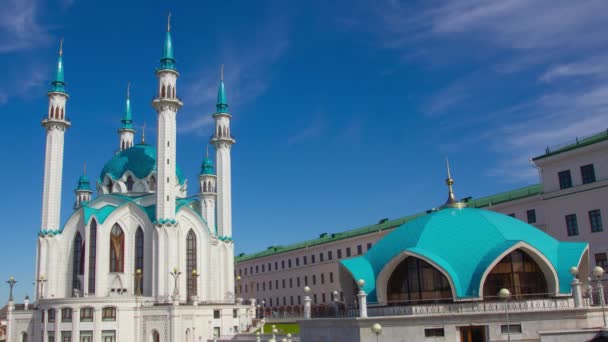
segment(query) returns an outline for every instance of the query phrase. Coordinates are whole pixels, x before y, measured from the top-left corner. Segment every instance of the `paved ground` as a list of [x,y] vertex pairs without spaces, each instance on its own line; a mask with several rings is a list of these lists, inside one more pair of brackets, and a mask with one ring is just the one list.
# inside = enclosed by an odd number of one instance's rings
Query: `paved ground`
[[[217,339],[216,341],[212,340],[208,340],[208,342],[237,342],[235,341],[242,342],[257,342],[256,335],[250,334],[240,334],[230,339]],[[270,334],[266,334],[264,335],[260,335],[260,341],[265,342],[269,341],[273,336]],[[286,335],[276,334],[276,342],[281,342],[283,338],[286,338]],[[293,335],[292,342],[300,342],[299,337]]]

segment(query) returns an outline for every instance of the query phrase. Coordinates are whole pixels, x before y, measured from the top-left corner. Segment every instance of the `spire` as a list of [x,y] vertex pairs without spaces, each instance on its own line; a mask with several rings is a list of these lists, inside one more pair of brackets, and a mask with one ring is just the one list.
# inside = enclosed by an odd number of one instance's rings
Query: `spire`
[[213,175],[214,173],[214,166],[213,162],[209,157],[209,145],[207,145],[206,148],[206,152],[205,157],[201,165],[201,174],[204,175]]
[[225,86],[224,85],[224,66],[222,63],[220,73],[220,82],[218,90],[218,94],[216,107],[218,113],[228,113],[228,106],[226,98]]
[[448,187],[448,198],[444,206],[445,207],[461,208],[466,207],[466,204],[457,200],[456,200],[453,189],[454,180],[452,179],[451,174],[448,158],[446,156],[446,165],[447,177],[445,181],[445,182]]
[[142,128],[142,136],[141,145],[145,145],[145,134],[146,124],[144,121]]
[[175,60],[173,56],[173,52],[172,41],[170,31],[170,25],[171,13],[169,13],[167,20],[167,28],[165,41],[163,53],[163,56],[160,61],[161,62],[160,69],[166,69],[175,70]]
[[52,86],[51,89],[52,92],[65,92],[65,88],[64,73],[62,57],[63,53],[63,37],[60,42],[60,47],[59,49],[57,67],[55,79],[51,83]]
[[126,129],[133,130],[132,122],[132,115],[130,101],[130,82],[129,80],[127,87],[125,112],[122,121],[121,119],[122,125],[121,129]]

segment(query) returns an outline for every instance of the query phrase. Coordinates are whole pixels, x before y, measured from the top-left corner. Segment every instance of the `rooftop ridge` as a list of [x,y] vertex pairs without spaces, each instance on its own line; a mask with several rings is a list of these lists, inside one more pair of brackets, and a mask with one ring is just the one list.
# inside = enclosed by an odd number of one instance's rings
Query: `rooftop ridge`
[[[269,247],[265,250],[249,254],[241,253],[235,257],[235,262],[242,262],[297,250],[337,241],[352,237],[364,235],[374,231],[381,231],[397,227],[416,218],[426,215],[428,211],[390,220],[381,220],[381,223],[374,224],[348,230],[336,233],[322,233],[319,238],[302,241],[284,246],[280,245],[274,245]],[[537,195],[542,192],[542,184],[535,184],[512,190],[470,200],[466,202],[468,207],[481,208]]]
[[608,140],[608,129],[586,136],[580,137],[576,137],[573,141],[559,144],[551,146],[547,146],[545,150],[545,154],[532,158],[532,160],[537,160],[558,154],[579,148],[593,144],[601,141]]

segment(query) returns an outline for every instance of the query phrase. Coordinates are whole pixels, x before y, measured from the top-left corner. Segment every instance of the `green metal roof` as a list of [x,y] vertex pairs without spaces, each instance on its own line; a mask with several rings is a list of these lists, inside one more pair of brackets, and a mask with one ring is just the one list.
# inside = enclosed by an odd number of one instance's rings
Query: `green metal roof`
[[[97,182],[102,183],[106,174],[114,180],[118,179],[124,175],[128,171],[132,172],[137,178],[142,179],[146,177],[152,172],[156,172],[157,168],[157,151],[155,147],[145,144],[138,144],[114,155],[104,166]],[[180,168],[176,164],[176,175],[180,184],[184,184],[186,180]]]
[[364,290],[368,293],[370,302],[376,302],[376,278],[387,263],[404,252],[408,252],[432,260],[448,274],[454,285],[454,291],[457,298],[474,298],[480,296],[479,291],[483,274],[496,259],[507,250],[518,243],[523,242],[539,251],[551,264],[557,273],[559,282],[559,292],[563,294],[570,293],[572,277],[569,272],[570,266],[578,266],[582,255],[589,244],[581,242],[561,242],[535,227],[509,216],[488,210],[469,208],[446,208],[407,222],[391,232],[376,243],[374,247],[361,256],[340,261],[342,265],[348,269],[355,279],[365,279]]
[[542,193],[542,184],[536,184],[521,188],[501,193],[479,198],[467,201],[467,207],[481,208],[520,199],[537,195]]
[[544,155],[538,156],[533,159],[534,161],[576,149],[586,146],[594,144],[608,139],[608,129],[594,134],[589,136],[580,138],[576,138],[575,141],[570,143],[559,145],[555,147],[547,147]]

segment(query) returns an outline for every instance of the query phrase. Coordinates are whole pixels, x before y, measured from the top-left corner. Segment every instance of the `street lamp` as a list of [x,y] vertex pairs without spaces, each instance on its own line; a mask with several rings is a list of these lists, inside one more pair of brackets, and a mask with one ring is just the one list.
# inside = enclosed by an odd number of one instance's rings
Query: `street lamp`
[[179,294],[178,281],[179,277],[181,274],[181,273],[177,267],[174,267],[172,272],[170,272],[170,276],[171,274],[174,278],[174,289],[173,294],[175,298],[173,299],[175,300]]
[[371,328],[372,332],[376,335],[377,342],[379,338],[379,336],[382,332],[382,326],[378,323],[374,323]]
[[607,326],[606,316],[605,311],[605,307],[604,309],[605,303],[604,296],[603,285],[601,281],[604,274],[604,270],[601,266],[597,266],[593,268],[592,273],[594,277],[595,277],[597,281],[597,285],[599,293],[599,299],[601,303],[603,319],[604,328],[608,327]]
[[265,300],[262,300],[261,316],[262,319],[264,319],[265,314],[264,310],[265,312],[265,304],[266,304]]
[[136,287],[136,296],[141,296],[141,284],[140,284],[142,276],[142,271],[141,269],[137,269],[135,273]]
[[[193,269],[191,274],[192,280],[192,288],[193,292],[191,300],[194,301],[198,301],[198,288],[197,279],[200,275],[200,273],[198,270],[194,269]],[[196,299],[194,298],[195,296],[196,298]]]
[[47,280],[44,275],[41,275],[37,281],[40,287],[40,291],[39,296],[40,299],[44,298],[44,284]]
[[8,281],[5,282],[9,284],[10,291],[9,294],[9,302],[12,302],[13,300],[13,288],[17,282],[13,276],[10,276],[8,280]]
[[261,335],[260,337],[261,334],[259,330],[256,334],[256,342],[261,342]]
[[508,342],[511,342],[510,335],[509,312],[507,301],[511,298],[511,294],[509,290],[505,288],[503,288],[499,291],[498,295],[500,299],[504,300],[505,305],[506,317],[507,330]]
[[309,319],[311,319],[311,299],[309,295],[311,289],[309,286],[305,286],[303,290],[305,295],[304,296],[304,318],[308,320]]

